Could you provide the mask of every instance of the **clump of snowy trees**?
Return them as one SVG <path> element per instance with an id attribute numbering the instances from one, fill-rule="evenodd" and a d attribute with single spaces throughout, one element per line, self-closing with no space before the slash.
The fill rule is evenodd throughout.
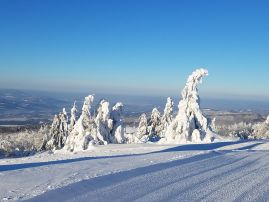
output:
<path id="1" fill-rule="evenodd" d="M 169 97 L 168 96 L 164 111 L 162 116 L 161 113 L 155 106 L 152 111 L 149 119 L 147 119 L 147 117 L 145 113 L 142 114 L 139 118 L 139 124 L 137 130 L 137 131 L 133 140 L 129 140 L 129 142 L 142 143 L 144 143 L 150 141 L 154 142 L 158 141 L 162 138 L 163 138 L 168 127 L 171 123 L 173 118 L 173 108 L 174 104 L 171 98 Z"/>
<path id="2" fill-rule="evenodd" d="M 269 115 L 265 121 L 260 123 L 254 124 L 252 128 L 253 128 L 253 132 L 251 138 L 258 139 L 265 138 L 269 138 Z"/>
<path id="3" fill-rule="evenodd" d="M 14 132 L 9 131 L 4 133 L 0 135 L 0 157 L 4 156 L 7 157 L 18 157 L 27 156 L 35 153 L 39 148 L 42 141 L 42 138 L 47 130 L 47 126 L 42 126 L 40 130 L 39 131 L 31 128 L 32 129 L 19 129 L 19 131 Z"/>
<path id="4" fill-rule="evenodd" d="M 220 123 L 216 124 L 216 119 L 215 117 L 212 121 L 211 126 L 212 130 L 216 133 L 224 137 L 238 137 L 241 139 L 247 139 L 252 136 L 253 128 L 252 130 L 253 124 L 249 123 L 243 122 L 228 124 Z"/>
<path id="5" fill-rule="evenodd" d="M 153 109 L 149 120 L 147 120 L 146 115 L 143 113 L 139 119 L 139 125 L 137 130 L 136 137 L 132 142 L 139 142 L 156 141 L 160 140 L 159 143 L 166 143 L 179 144 L 191 142 L 195 143 L 206 142 L 212 142 L 214 138 L 214 134 L 209 126 L 208 120 L 204 117 L 200 108 L 200 99 L 198 93 L 198 84 L 201 83 L 203 77 L 208 75 L 208 71 L 204 69 L 198 69 L 190 75 L 184 88 L 182 92 L 182 98 L 178 106 L 178 112 L 175 118 L 173 118 L 173 102 L 171 98 L 167 98 L 167 101 L 165 106 L 163 115 L 159 112 L 157 108 Z"/>
<path id="6" fill-rule="evenodd" d="M 226 136 L 238 137 L 241 139 L 260 139 L 269 138 L 269 115 L 266 120 L 262 122 L 254 123 L 250 123 L 242 122 L 236 123 L 229 125 L 219 124 L 215 124 L 215 118 L 213 121 L 211 126 L 212 126 L 213 131 L 221 135 Z"/>
<path id="7" fill-rule="evenodd" d="M 42 145 L 41 146 L 41 150 L 50 150 L 65 149 L 69 151 L 83 150 L 87 149 L 89 145 L 98 144 L 119 143 L 125 143 L 124 130 L 124 122 L 122 117 L 123 107 L 122 102 L 116 103 L 111 110 L 109 102 L 105 100 L 101 100 L 93 116 L 91 113 L 91 110 L 94 99 L 94 95 L 90 95 L 85 98 L 82 108 L 81 116 L 77 120 L 77 108 L 75 102 L 71 110 L 71 117 L 69 121 L 65 108 L 62 112 L 55 116 L 51 125 L 49 132 L 45 133 Z"/>
<path id="8" fill-rule="evenodd" d="M 93 116 L 91 112 L 94 96 L 89 94 L 85 99 L 80 117 L 77 119 L 76 115 L 78 111 L 75 102 L 72 108 L 70 121 L 64 108 L 60 114 L 55 116 L 49 131 L 46 134 L 41 149 L 64 149 L 70 151 L 83 150 L 87 149 L 90 145 L 101 144 L 105 145 L 111 143 L 143 143 L 148 142 L 173 143 L 177 144 L 191 142 L 197 143 L 202 142 L 209 142 L 213 141 L 213 133 L 208 125 L 208 121 L 203 115 L 200 108 L 200 99 L 198 93 L 198 85 L 204 76 L 208 75 L 208 71 L 204 69 L 198 69 L 189 76 L 185 87 L 182 92 L 182 99 L 179 103 L 177 116 L 173 119 L 173 111 L 174 103 L 170 97 L 167 98 L 163 113 L 154 107 L 149 118 L 144 112 L 139 118 L 139 123 L 135 134 L 130 136 L 124 133 L 124 123 L 122 115 L 123 110 L 123 106 L 122 102 L 116 103 L 111 109 L 108 100 L 101 100 Z"/>

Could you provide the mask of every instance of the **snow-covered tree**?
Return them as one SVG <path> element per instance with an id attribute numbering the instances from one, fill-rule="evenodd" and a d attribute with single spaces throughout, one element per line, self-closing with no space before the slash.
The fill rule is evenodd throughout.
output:
<path id="1" fill-rule="evenodd" d="M 168 96 L 167 100 L 164 110 L 164 111 L 163 115 L 161 119 L 162 131 L 160 135 L 162 137 L 163 137 L 168 127 L 171 123 L 173 118 L 173 108 L 174 104 L 171 98 L 169 97 Z"/>
<path id="2" fill-rule="evenodd" d="M 63 111 L 60 115 L 60 130 L 61 142 L 59 146 L 59 148 L 62 148 L 64 145 L 67 138 L 69 134 L 68 125 L 68 116 L 66 111 L 64 107 L 63 110 Z"/>
<path id="3" fill-rule="evenodd" d="M 78 111 L 76 106 L 76 102 L 74 102 L 74 104 L 72 108 L 71 109 L 71 115 L 69 127 L 69 131 L 72 131 L 76 122 L 76 117 L 77 119 L 76 115 L 77 111 Z"/>
<path id="4" fill-rule="evenodd" d="M 132 142 L 140 143 L 145 142 L 147 142 L 149 140 L 148 127 L 147 117 L 145 113 L 143 113 L 139 118 L 139 123 L 135 137 L 137 138 Z"/>
<path id="5" fill-rule="evenodd" d="M 119 102 L 113 106 L 111 114 L 111 118 L 113 121 L 112 138 L 113 142 L 116 143 L 124 143 L 126 141 L 124 135 L 124 123 L 122 115 L 123 111 L 123 103 Z"/>
<path id="6" fill-rule="evenodd" d="M 56 136 L 56 135 L 53 134 L 59 134 L 60 120 L 59 115 L 55 115 L 52 123 L 50 127 L 50 129 L 48 133 L 45 133 L 43 139 L 42 144 L 40 148 L 40 150 L 46 150 L 53 149 L 54 140 L 50 140 Z"/>
<path id="7" fill-rule="evenodd" d="M 82 107 L 82 112 L 80 117 L 74 126 L 74 130 L 80 134 L 84 134 L 85 130 L 91 121 L 91 114 L 90 112 L 94 98 L 94 96 L 92 95 L 86 96 Z"/>
<path id="8" fill-rule="evenodd" d="M 264 122 L 258 123 L 254 125 L 253 126 L 253 132 L 252 134 L 253 138 L 258 138 L 256 139 L 265 138 L 269 138 L 269 115 L 266 120 Z"/>
<path id="9" fill-rule="evenodd" d="M 41 148 L 41 150 L 46 150 L 50 149 L 54 150 L 57 149 L 61 149 L 64 145 L 69 134 L 68 125 L 68 119 L 67 114 L 65 108 L 63 108 L 63 111 L 57 115 L 55 115 L 53 121 L 51 125 L 49 134 L 44 134 L 44 137 L 43 142 Z"/>
<path id="10" fill-rule="evenodd" d="M 192 73 L 189 77 L 185 86 L 182 92 L 182 99 L 179 103 L 178 107 L 179 111 L 176 117 L 168 127 L 165 136 L 165 141 L 171 143 L 185 143 L 190 141 L 195 142 L 212 142 L 212 132 L 209 130 L 207 120 L 203 115 L 200 109 L 200 99 L 198 93 L 198 85 L 202 80 L 204 76 L 208 75 L 208 71 L 205 69 L 198 69 Z"/>
<path id="11" fill-rule="evenodd" d="M 148 131 L 149 129 L 149 134 L 150 138 L 154 141 L 154 140 L 158 140 L 162 131 L 163 127 L 162 126 L 161 119 L 161 115 L 158 109 L 156 107 L 154 108 L 153 108 L 149 122 L 149 126 Z"/>
<path id="12" fill-rule="evenodd" d="M 268 126 L 269 124 L 269 116 L 267 116 L 267 118 L 265 122 Z"/>
<path id="13" fill-rule="evenodd" d="M 101 101 L 97 110 L 97 114 L 95 120 L 95 122 L 97 126 L 97 135 L 98 141 L 102 144 L 106 144 L 113 141 L 111 137 L 111 132 L 113 128 L 113 121 L 114 120 L 110 119 L 110 115 L 109 102 L 105 100 L 101 100 Z"/>
<path id="14" fill-rule="evenodd" d="M 94 95 L 90 95 L 86 97 L 85 96 L 84 104 L 83 102 L 82 112 L 79 118 L 75 124 L 73 129 L 71 133 L 68 137 L 66 143 L 64 147 L 65 149 L 70 151 L 79 150 L 83 150 L 87 149 L 90 142 L 93 141 L 93 137 L 97 136 L 96 135 L 96 126 L 93 119 L 92 120 L 90 110 L 94 99 Z"/>

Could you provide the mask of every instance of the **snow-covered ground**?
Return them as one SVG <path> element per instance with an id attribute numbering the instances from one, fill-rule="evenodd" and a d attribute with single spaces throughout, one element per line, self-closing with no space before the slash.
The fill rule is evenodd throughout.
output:
<path id="1" fill-rule="evenodd" d="M 221 142 L 206 144 L 178 145 L 132 144 L 97 146 L 87 151 L 74 153 L 65 153 L 61 152 L 53 153 L 41 153 L 30 157 L 18 158 L 0 159 L 0 197 L 1 201 L 8 200 L 52 201 L 169 201 L 268 201 L 269 195 L 269 141 L 232 142 Z"/>

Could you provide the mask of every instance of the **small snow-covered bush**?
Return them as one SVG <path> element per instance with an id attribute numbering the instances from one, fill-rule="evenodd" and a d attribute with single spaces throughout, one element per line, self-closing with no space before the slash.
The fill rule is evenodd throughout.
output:
<path id="1" fill-rule="evenodd" d="M 255 124 L 252 128 L 253 128 L 253 134 L 252 136 L 256 139 L 260 139 L 269 138 L 269 115 L 266 120 L 265 121 L 265 122 Z"/>
<path id="2" fill-rule="evenodd" d="M 5 156 L 11 156 L 16 157 L 28 155 L 32 154 L 39 149 L 40 146 L 42 142 L 42 138 L 43 134 L 36 131 L 27 130 L 25 131 L 20 132 L 5 134 L 1 134 L 0 139 L 0 152 Z"/>
<path id="3" fill-rule="evenodd" d="M 229 136 L 234 136 L 238 137 L 242 139 L 260 139 L 269 138 L 269 119 L 267 116 L 267 118 L 264 122 L 254 123 L 256 124 L 241 122 L 237 123 L 228 125 L 216 125 L 214 120 L 212 123 L 212 127 L 213 131 L 219 134 L 226 136 L 231 135 Z"/>

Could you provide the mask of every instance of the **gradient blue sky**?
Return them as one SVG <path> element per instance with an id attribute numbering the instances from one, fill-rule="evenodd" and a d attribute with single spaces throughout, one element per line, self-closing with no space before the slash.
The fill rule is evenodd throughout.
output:
<path id="1" fill-rule="evenodd" d="M 189 74 L 198 67 L 206 67 L 211 75 L 205 79 L 200 92 L 205 96 L 217 98 L 221 97 L 234 98 L 269 99 L 269 1 L 253 0 L 111 0 L 104 1 L 68 0 L 0 0 L 0 88 L 33 89 L 37 90 L 58 91 L 101 92 L 148 95 L 174 95 L 180 92 Z"/>

